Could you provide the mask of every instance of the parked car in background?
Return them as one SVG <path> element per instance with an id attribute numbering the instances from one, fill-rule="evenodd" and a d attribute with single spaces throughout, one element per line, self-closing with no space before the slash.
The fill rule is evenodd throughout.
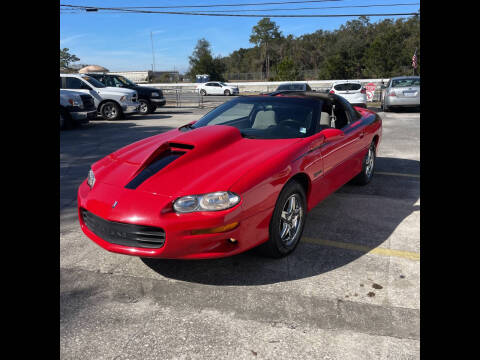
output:
<path id="1" fill-rule="evenodd" d="M 60 89 L 60 129 L 69 129 L 80 124 L 88 123 L 90 119 L 95 119 L 97 115 L 97 110 L 95 106 L 93 96 L 79 92 L 64 90 Z"/>
<path id="2" fill-rule="evenodd" d="M 390 79 L 386 86 L 382 86 L 381 106 L 382 110 L 386 112 L 396 107 L 420 107 L 420 76 L 404 76 L 402 77 L 394 77 Z"/>
<path id="3" fill-rule="evenodd" d="M 238 95 L 239 91 L 238 87 L 228 85 L 222 82 L 208 82 L 197 85 L 196 89 L 200 94 L 204 96 L 209 95 L 223 95 L 227 96 L 234 95 Z"/>
<path id="4" fill-rule="evenodd" d="M 107 86 L 112 87 L 126 88 L 134 90 L 138 92 L 139 113 L 143 115 L 153 113 L 157 108 L 165 105 L 166 101 L 161 90 L 153 87 L 141 86 L 120 75 L 104 73 L 89 73 L 86 74 L 98 80 Z"/>
<path id="5" fill-rule="evenodd" d="M 306 83 L 283 83 L 285 84 L 280 84 L 275 91 L 301 91 L 303 92 L 308 91 L 312 91 L 311 87 Z"/>
<path id="6" fill-rule="evenodd" d="M 98 245 L 112 252 L 143 257 L 177 259 L 219 258 L 238 254 L 257 246 L 268 256 L 279 258 L 293 252 L 301 239 L 308 212 L 324 199 L 352 179 L 359 185 L 368 184 L 374 175 L 375 157 L 382 135 L 382 118 L 372 111 L 353 106 L 340 96 L 306 92 L 295 94 L 275 94 L 268 96 L 244 96 L 225 102 L 196 121 L 123 147 L 93 164 L 87 176 L 78 189 L 78 215 L 82 231 Z"/>
<path id="7" fill-rule="evenodd" d="M 116 120 L 120 118 L 125 114 L 132 114 L 138 112 L 138 95 L 135 90 L 112 87 L 108 87 L 99 81 L 92 77 L 84 74 L 60 74 L 60 88 L 64 89 L 77 91 L 93 96 L 97 110 L 104 119 L 109 120 Z"/>
<path id="8" fill-rule="evenodd" d="M 349 80 L 343 80 L 341 81 L 337 81 L 333 83 L 329 93 L 338 95 L 343 97 L 351 104 L 355 106 L 367 107 L 367 101 L 366 90 L 359 81 Z"/>

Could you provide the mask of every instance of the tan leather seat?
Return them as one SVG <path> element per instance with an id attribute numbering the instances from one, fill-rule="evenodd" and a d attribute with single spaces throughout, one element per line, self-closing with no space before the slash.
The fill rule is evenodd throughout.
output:
<path id="1" fill-rule="evenodd" d="M 266 129 L 271 126 L 276 126 L 277 124 L 275 120 L 275 112 L 272 110 L 267 110 L 265 111 L 259 111 L 256 115 L 254 122 L 252 126 L 253 129 Z"/>
<path id="2" fill-rule="evenodd" d="M 320 121 L 320 125 L 322 129 L 330 127 L 331 123 L 330 115 L 326 112 L 321 112 Z"/>

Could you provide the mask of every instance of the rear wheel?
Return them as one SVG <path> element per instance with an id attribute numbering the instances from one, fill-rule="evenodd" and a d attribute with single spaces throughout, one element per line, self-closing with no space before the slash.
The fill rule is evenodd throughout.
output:
<path id="1" fill-rule="evenodd" d="M 201 88 L 200 93 L 202 96 L 206 96 L 207 94 L 205 90 L 203 88 L 202 90 Z"/>
<path id="2" fill-rule="evenodd" d="M 122 112 L 119 105 L 117 103 L 110 101 L 103 103 L 100 109 L 100 112 L 102 116 L 105 120 L 117 120 L 122 116 Z"/>
<path id="3" fill-rule="evenodd" d="M 306 214 L 306 198 L 304 189 L 298 182 L 294 181 L 288 183 L 281 192 L 279 196 L 270 222 L 269 231 L 269 240 L 260 246 L 259 250 L 269 257 L 278 258 L 283 257 L 293 252 L 298 244 L 304 229 Z"/>
<path id="4" fill-rule="evenodd" d="M 364 185 L 368 184 L 371 180 L 373 176 L 376 156 L 376 150 L 375 143 L 373 140 L 363 160 L 361 172 L 355 177 L 353 182 L 359 185 Z"/>

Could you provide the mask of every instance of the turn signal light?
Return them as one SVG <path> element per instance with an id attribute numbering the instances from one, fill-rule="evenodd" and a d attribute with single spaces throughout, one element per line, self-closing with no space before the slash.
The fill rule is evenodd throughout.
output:
<path id="1" fill-rule="evenodd" d="M 191 231 L 192 235 L 207 234 L 221 233 L 229 231 L 234 229 L 239 225 L 238 221 L 230 224 L 218 227 L 205 229 L 193 230 Z"/>
<path id="2" fill-rule="evenodd" d="M 331 94 L 335 94 L 335 92 L 332 88 L 332 91 L 331 89 L 329 93 Z"/>

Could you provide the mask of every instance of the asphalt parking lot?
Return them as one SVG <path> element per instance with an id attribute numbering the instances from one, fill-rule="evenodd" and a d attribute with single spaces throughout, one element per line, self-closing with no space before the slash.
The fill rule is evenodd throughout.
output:
<path id="1" fill-rule="evenodd" d="M 281 260 L 267 259 L 252 251 L 229 258 L 202 261 L 149 260 L 106 252 L 89 239 L 80 231 L 76 209 L 76 190 L 85 177 L 92 163 L 124 145 L 171 129 L 197 119 L 211 108 L 167 108 L 147 116 L 134 115 L 116 122 L 94 121 L 80 128 L 60 132 L 60 351 L 61 359 L 416 359 L 420 358 L 420 253 L 420 113 L 409 111 L 379 113 L 383 119 L 383 136 L 377 156 L 376 173 L 371 183 L 364 187 L 347 184 L 309 212 L 302 240 L 293 254 Z"/>

